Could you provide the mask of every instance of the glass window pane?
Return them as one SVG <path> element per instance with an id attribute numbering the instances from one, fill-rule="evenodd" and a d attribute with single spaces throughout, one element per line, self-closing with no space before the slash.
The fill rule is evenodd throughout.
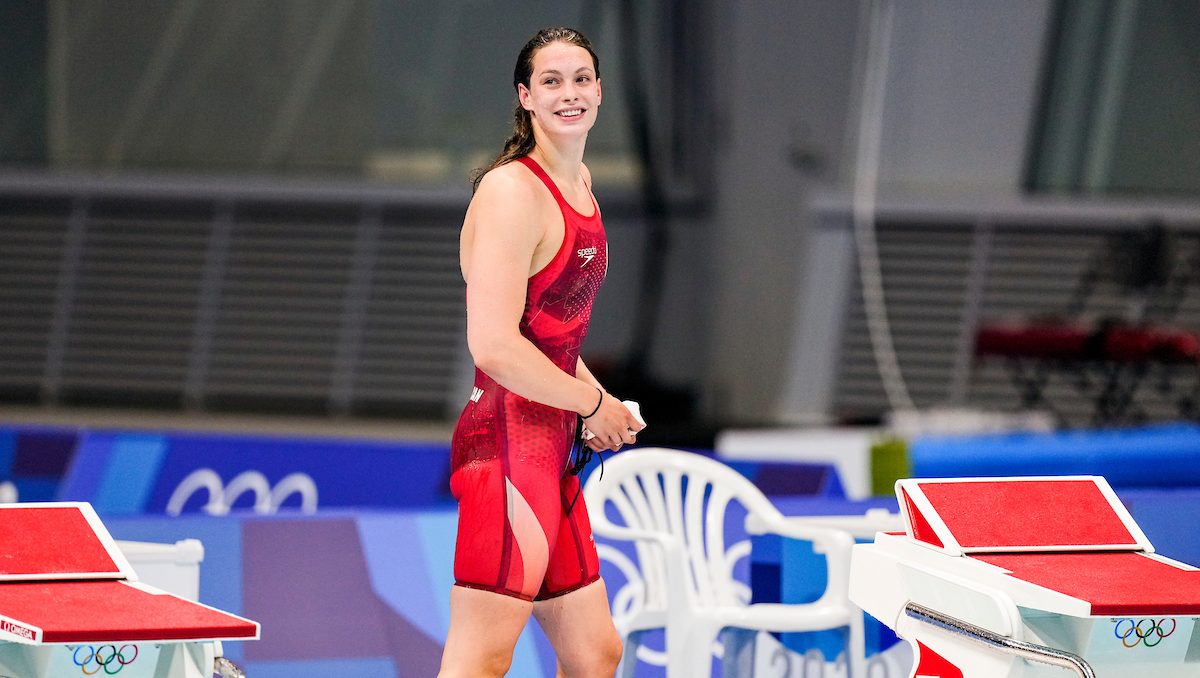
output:
<path id="1" fill-rule="evenodd" d="M 1042 112 L 1034 135 L 1028 185 L 1035 192 L 1143 195 L 1200 195 L 1200 98 L 1200 5 L 1193 0 L 1126 1 L 1101 3 L 1089 0 L 1060 1 L 1049 53 Z"/>
<path id="2" fill-rule="evenodd" d="M 46 28 L 27 53 L 49 55 L 44 64 L 35 63 L 20 77 L 34 102 L 20 121 L 11 110 L 0 119 L 0 134 L 48 130 L 33 146 L 54 169 L 112 172 L 168 171 L 338 176 L 414 184 L 449 185 L 466 183 L 469 172 L 497 155 L 509 132 L 515 96 L 511 83 L 513 63 L 522 44 L 543 25 L 576 25 L 591 37 L 599 52 L 605 89 L 604 110 L 589 139 L 588 160 L 599 183 L 631 183 L 637 177 L 620 82 L 620 50 L 614 6 L 582 0 L 525 0 L 518 5 L 500 0 L 395 2 L 386 0 L 51 0 L 42 17 L 31 21 Z M 0 163 L 39 162 L 38 153 L 0 144 Z M 19 24 L 6 21 L 0 31 L 9 33 Z"/>

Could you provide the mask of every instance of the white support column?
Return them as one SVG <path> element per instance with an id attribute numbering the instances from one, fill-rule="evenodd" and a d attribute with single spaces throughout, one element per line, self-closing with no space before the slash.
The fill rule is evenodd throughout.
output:
<path id="1" fill-rule="evenodd" d="M 214 672 L 215 654 L 213 642 L 194 642 L 165 644 L 160 646 L 158 659 L 153 678 L 212 678 Z"/>

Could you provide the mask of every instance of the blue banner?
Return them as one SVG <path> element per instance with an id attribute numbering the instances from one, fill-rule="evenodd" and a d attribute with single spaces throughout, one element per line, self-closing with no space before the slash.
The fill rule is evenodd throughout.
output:
<path id="1" fill-rule="evenodd" d="M 215 515 L 242 509 L 271 514 L 283 508 L 367 507 L 391 508 L 439 506 L 453 503 L 448 491 L 449 445 L 444 443 L 394 442 L 202 433 L 152 433 L 117 431 L 95 431 L 82 434 L 70 470 L 59 493 L 59 499 L 91 502 L 104 515 L 207 512 Z"/>

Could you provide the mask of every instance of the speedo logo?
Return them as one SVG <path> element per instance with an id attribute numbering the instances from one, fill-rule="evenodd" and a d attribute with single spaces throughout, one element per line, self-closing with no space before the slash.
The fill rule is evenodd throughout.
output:
<path id="1" fill-rule="evenodd" d="M 592 247 L 582 248 L 577 251 L 577 255 L 584 260 L 581 264 L 581 267 L 590 262 L 597 254 L 597 247 L 593 246 Z"/>
<path id="2" fill-rule="evenodd" d="M 36 640 L 36 633 L 31 629 L 14 623 L 6 619 L 0 621 L 0 631 L 5 632 L 30 640 Z"/>

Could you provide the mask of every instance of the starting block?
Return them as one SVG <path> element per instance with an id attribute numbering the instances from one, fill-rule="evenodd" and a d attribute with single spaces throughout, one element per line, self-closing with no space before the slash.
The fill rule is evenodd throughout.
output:
<path id="1" fill-rule="evenodd" d="M 896 485 L 906 531 L 879 534 L 874 543 L 855 545 L 851 564 L 850 599 L 911 643 L 916 658 L 913 678 L 1023 678 L 1065 676 L 1120 678 L 1136 675 L 1175 678 L 1200 674 L 1200 569 L 1158 555 L 1102 476 L 899 480 Z"/>
<path id="2" fill-rule="evenodd" d="M 221 641 L 258 639 L 260 631 L 258 624 L 138 582 L 135 572 L 89 504 L 83 503 L 33 503 L 0 505 L 0 675 L 24 678 L 60 678 L 76 675 L 120 675 L 124 678 L 211 678 L 218 666 L 229 666 L 221 657 Z"/>

